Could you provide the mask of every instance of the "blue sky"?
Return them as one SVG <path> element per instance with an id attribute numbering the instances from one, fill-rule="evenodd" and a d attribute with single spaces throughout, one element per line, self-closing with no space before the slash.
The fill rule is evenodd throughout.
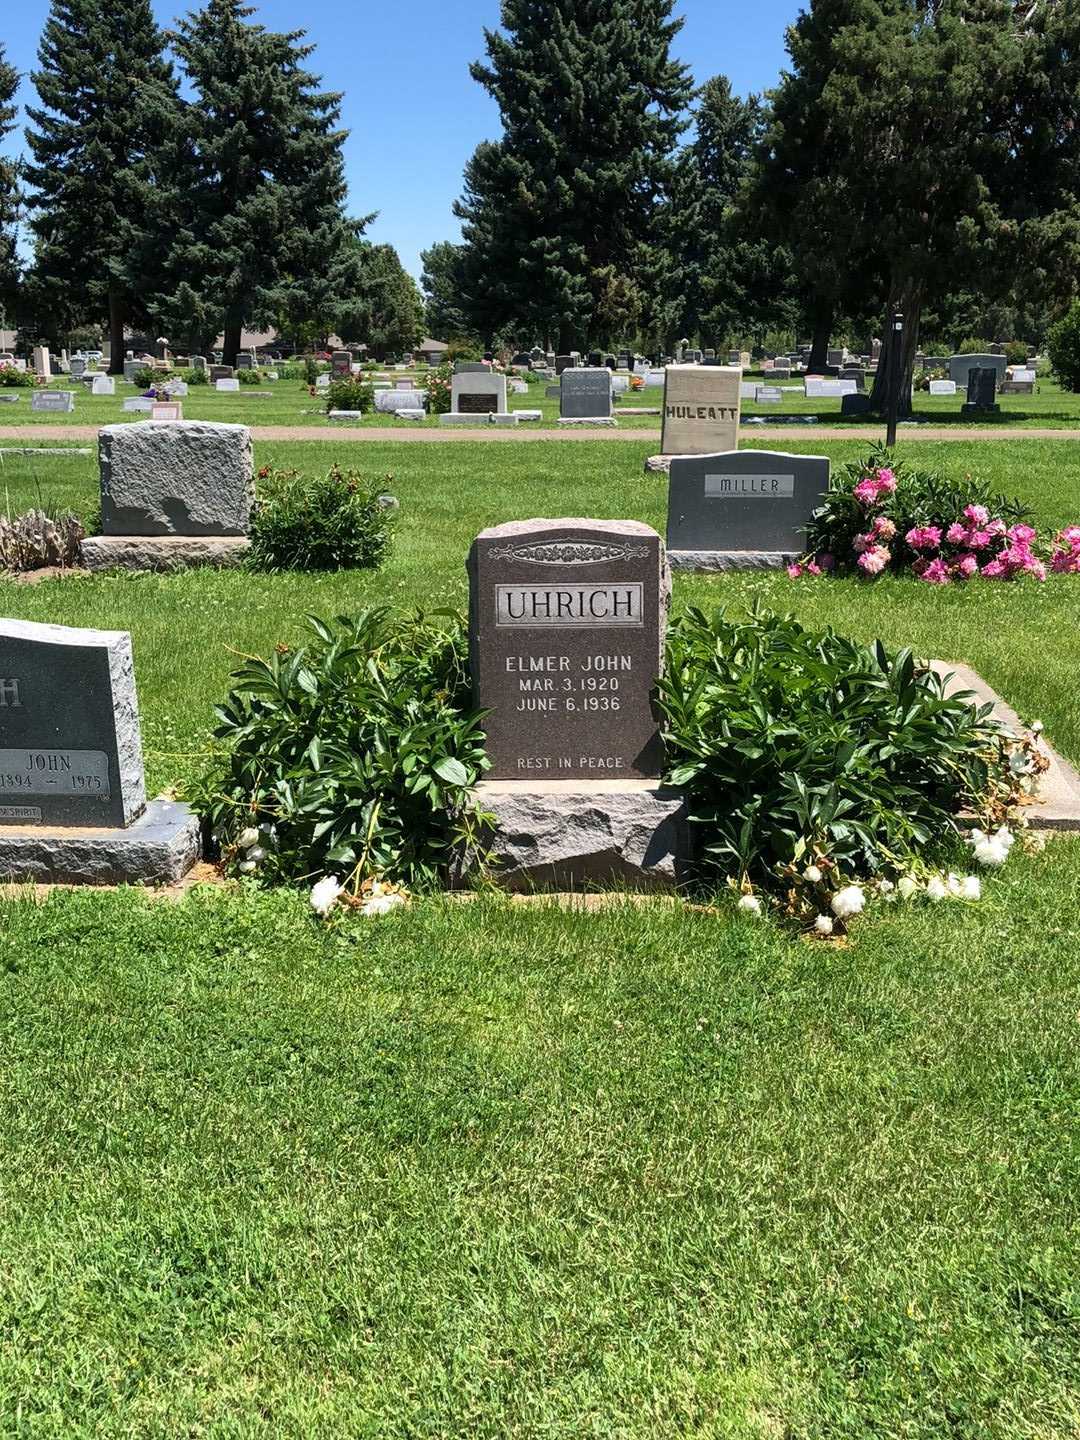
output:
<path id="1" fill-rule="evenodd" d="M 458 228 L 450 207 L 459 193 L 463 165 L 479 140 L 499 135 L 497 110 L 468 73 L 468 63 L 483 54 L 482 28 L 498 25 L 499 0 L 325 0 L 312 6 L 297 6 L 294 0 L 254 0 L 258 21 L 278 31 L 305 24 L 316 51 L 310 63 L 331 89 L 344 91 L 343 122 L 351 131 L 346 150 L 352 214 L 381 212 L 367 234 L 373 240 L 395 244 L 406 267 L 419 277 L 419 251 L 436 240 L 458 238 Z M 677 11 L 686 21 L 674 48 L 699 83 L 717 73 L 726 73 L 739 94 L 771 87 L 784 63 L 783 32 L 799 12 L 799 0 L 678 0 Z M 48 0 L 4 0 L 0 32 L 9 60 L 25 75 L 35 64 L 39 34 L 49 9 Z M 166 26 L 185 9 L 174 0 L 152 0 L 159 21 Z M 6 149 L 19 149 L 22 129 L 8 138 Z M 32 88 L 25 78 L 20 99 L 32 98 Z"/>

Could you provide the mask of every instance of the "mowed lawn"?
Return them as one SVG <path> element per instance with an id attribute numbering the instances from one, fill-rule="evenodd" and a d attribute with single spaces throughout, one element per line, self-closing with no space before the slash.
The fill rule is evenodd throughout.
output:
<path id="1" fill-rule="evenodd" d="M 999 395 L 1000 413 L 964 417 L 960 411 L 967 394 L 962 388 L 952 398 L 915 393 L 912 420 L 901 427 L 916 436 L 919 425 L 1014 429 L 1080 429 L 1080 395 L 1065 390 L 1048 375 L 1042 375 L 1032 395 Z M 262 426 L 308 427 L 330 431 L 343 422 L 329 422 L 323 396 L 312 397 L 303 381 L 282 379 L 223 394 L 208 386 L 192 386 L 183 402 L 185 418 Z M 140 421 L 145 416 L 123 413 L 123 400 L 142 393 L 118 379 L 116 397 L 93 396 L 82 383 L 56 378 L 49 388 L 75 390 L 75 408 L 71 414 L 31 412 L 29 391 L 0 391 L 20 397 L 12 403 L 0 403 L 0 445 L 5 427 L 32 425 L 102 425 Z M 806 398 L 801 381 L 780 382 L 781 404 L 761 404 L 749 398 L 742 401 L 742 415 L 769 421 L 784 415 L 800 416 L 827 424 L 863 426 L 880 432 L 880 418 L 843 416 L 840 398 Z M 659 429 L 660 415 L 619 414 L 629 409 L 661 407 L 663 387 L 647 387 L 642 391 L 618 397 L 614 409 L 621 429 Z M 527 395 L 508 394 L 508 410 L 542 410 L 544 425 L 554 425 L 559 415 L 559 399 L 546 396 L 548 382 L 532 382 Z M 392 415 L 370 414 L 358 423 L 364 428 L 438 428 L 438 417 L 428 415 L 421 422 L 401 421 Z M 769 384 L 765 373 L 747 372 L 745 379 L 750 383 Z M 798 446 L 798 426 L 793 427 L 792 448 Z M 422 372 L 414 377 L 418 387 L 424 385 Z M 476 424 L 486 426 L 482 416 Z"/>
<path id="2" fill-rule="evenodd" d="M 1080 840 L 1059 839 L 1035 856 L 1016 854 L 976 906 L 898 907 L 864 917 L 845 948 L 807 943 L 766 923 L 659 903 L 573 915 L 544 904 L 429 899 L 381 921 L 316 926 L 301 895 L 203 887 L 176 903 L 129 892 L 73 892 L 0 902 L 0 1317 L 0 1434 L 36 1436 L 562 1437 L 872 1437 L 1061 1440 L 1080 1434 L 1080 923 Z M 342 456 L 402 500 L 394 557 L 380 574 L 306 577 L 200 573 L 0 585 L 0 614 L 132 631 L 152 787 L 182 783 L 193 771 L 237 655 L 297 641 L 304 617 L 381 604 L 464 607 L 467 543 L 485 524 L 542 514 L 641 518 L 663 530 L 666 480 L 641 473 L 648 445 L 387 445 Z M 970 662 L 1079 762 L 1080 580 L 941 591 L 915 582 L 806 582 L 762 576 L 677 578 L 674 605 L 761 602 L 839 629 Z M 975 471 L 1028 500 L 1042 526 L 1078 519 L 1080 492 L 1072 444 L 903 444 L 910 460 Z M 97 495 L 93 457 L 2 456 L 11 509 L 44 497 L 89 513 Z M 335 452 L 325 444 L 257 447 L 257 463 L 325 467 Z M 803 445 L 841 460 L 859 445 Z"/>

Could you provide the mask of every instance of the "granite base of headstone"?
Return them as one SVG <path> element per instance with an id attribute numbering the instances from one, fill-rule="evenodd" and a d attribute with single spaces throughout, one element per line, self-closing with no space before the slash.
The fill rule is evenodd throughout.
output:
<path id="1" fill-rule="evenodd" d="M 674 570 L 718 571 L 781 568 L 806 550 L 805 529 L 828 490 L 830 465 L 826 457 L 797 455 L 781 452 L 743 450 L 704 456 L 676 456 L 671 459 L 669 470 L 667 541 L 669 563 Z"/>
<path id="2" fill-rule="evenodd" d="M 126 634 L 0 619 L 0 876 L 8 882 L 66 884 L 172 884 L 183 878 L 199 856 L 199 824 L 186 805 L 163 799 L 146 803 L 141 740 L 130 637 Z"/>
<path id="3" fill-rule="evenodd" d="M 644 889 L 672 888 L 680 882 L 690 850 L 686 795 L 660 784 L 663 756 L 654 693 L 662 662 L 670 577 L 660 536 L 639 522 L 569 518 L 512 522 L 480 533 L 470 552 L 470 655 L 476 704 L 488 712 L 484 725 L 491 777 L 476 788 L 479 801 L 495 820 L 491 844 L 498 878 L 512 889 L 575 888 L 613 882 Z"/>

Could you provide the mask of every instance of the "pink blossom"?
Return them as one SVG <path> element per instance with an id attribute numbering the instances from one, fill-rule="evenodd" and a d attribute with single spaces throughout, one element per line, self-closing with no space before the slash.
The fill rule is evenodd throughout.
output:
<path id="1" fill-rule="evenodd" d="M 973 526 L 981 526 L 986 525 L 989 519 L 989 513 L 987 509 L 980 505 L 970 505 L 965 508 L 963 513 Z"/>
<path id="2" fill-rule="evenodd" d="M 1004 535 L 1006 532 L 1005 522 L 999 518 L 989 521 L 986 527 L 987 531 L 991 537 Z"/>
<path id="3" fill-rule="evenodd" d="M 942 534 L 940 528 L 935 526 L 914 527 L 906 533 L 905 540 L 912 549 L 925 550 L 937 548 L 941 542 Z"/>
<path id="4" fill-rule="evenodd" d="M 1029 526 L 1021 524 L 1017 524 L 1007 531 L 1008 537 L 1015 545 L 1028 546 L 1037 536 L 1036 530 Z"/>
<path id="5" fill-rule="evenodd" d="M 964 543 L 968 534 L 967 528 L 958 522 L 954 522 L 948 528 L 946 535 L 946 539 L 950 544 L 959 545 Z"/>
<path id="6" fill-rule="evenodd" d="M 875 519 L 873 527 L 873 534 L 885 541 L 892 540 L 896 534 L 896 527 L 893 521 L 883 515 L 879 515 Z"/>
<path id="7" fill-rule="evenodd" d="M 1080 545 L 1080 526 L 1071 526 L 1062 530 L 1058 538 L 1059 542 L 1063 542 L 1072 546 Z"/>
<path id="8" fill-rule="evenodd" d="M 858 555 L 874 547 L 876 543 L 875 535 L 871 532 L 856 535 L 853 540 L 853 548 Z"/>
<path id="9" fill-rule="evenodd" d="M 876 481 L 870 477 L 859 482 L 854 489 L 854 495 L 861 503 L 868 506 L 877 503 L 879 496 L 879 488 Z"/>
<path id="10" fill-rule="evenodd" d="M 950 576 L 948 568 L 943 560 L 939 557 L 931 561 L 922 569 L 920 578 L 930 584 L 950 584 Z"/>
<path id="11" fill-rule="evenodd" d="M 877 575 L 884 569 L 891 559 L 891 552 L 885 547 L 880 545 L 867 550 L 859 556 L 858 565 L 867 575 Z"/>
<path id="12" fill-rule="evenodd" d="M 970 549 L 976 550 L 984 549 L 990 544 L 992 536 L 988 530 L 973 530 L 966 535 L 966 543 Z"/>
<path id="13" fill-rule="evenodd" d="M 990 579 L 1001 579 L 1008 578 L 1009 571 L 1004 562 L 999 558 L 990 561 L 982 567 L 981 574 L 983 578 Z"/>
<path id="14" fill-rule="evenodd" d="M 978 561 L 976 556 L 970 553 L 966 553 L 957 558 L 955 565 L 955 572 L 964 579 L 972 578 L 978 571 Z"/>
<path id="15" fill-rule="evenodd" d="M 803 573 L 802 565 L 797 563 L 792 563 L 786 567 L 789 578 L 793 579 L 797 579 L 801 577 Z"/>
<path id="16" fill-rule="evenodd" d="M 882 468 L 877 471 L 877 478 L 879 489 L 884 493 L 894 493 L 897 487 L 895 475 L 891 468 Z"/>
<path id="17" fill-rule="evenodd" d="M 807 564 L 806 571 L 807 574 L 813 576 L 820 576 L 823 572 L 821 567 L 815 561 L 811 561 Z"/>

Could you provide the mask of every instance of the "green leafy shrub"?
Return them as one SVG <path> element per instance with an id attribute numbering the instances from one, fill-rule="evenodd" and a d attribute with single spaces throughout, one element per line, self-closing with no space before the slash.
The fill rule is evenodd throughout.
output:
<path id="1" fill-rule="evenodd" d="M 383 608 L 328 622 L 309 617 L 307 642 L 294 652 L 281 647 L 265 661 L 254 659 L 233 675 L 231 695 L 218 710 L 217 751 L 192 800 L 228 856 L 236 855 L 244 831 L 259 830 L 258 849 L 244 848 L 267 880 L 301 882 L 333 873 L 354 886 L 375 875 L 420 889 L 445 879 L 451 868 L 477 849 L 484 819 L 470 795 L 486 767 L 479 713 L 472 708 L 465 635 L 459 618 L 417 615 L 398 618 Z"/>
<path id="2" fill-rule="evenodd" d="M 326 475 L 309 478 L 296 471 L 260 472 L 260 496 L 252 517 L 248 563 L 261 571 L 377 569 L 386 556 L 391 538 L 391 511 L 379 503 L 380 488 L 369 486 L 355 470 L 343 471 L 335 465 Z"/>
<path id="3" fill-rule="evenodd" d="M 966 805 L 980 806 L 997 787 L 1003 762 L 987 705 L 975 710 L 964 698 L 944 698 L 942 678 L 917 664 L 909 650 L 889 651 L 883 644 L 863 645 L 828 632 L 811 633 L 791 618 L 756 612 L 739 623 L 719 609 L 710 616 L 694 607 L 673 622 L 668 635 L 668 658 L 659 701 L 668 724 L 667 745 L 671 782 L 689 788 L 703 865 L 773 889 L 784 886 L 790 866 L 821 859 L 853 878 L 896 870 L 955 843 L 956 817 Z"/>
<path id="4" fill-rule="evenodd" d="M 1026 366 L 1029 358 L 1029 346 L 1023 341 L 1009 341 L 1004 347 L 1007 364 L 1011 366 Z"/>
<path id="5" fill-rule="evenodd" d="M 170 369 L 165 368 L 157 369 L 145 365 L 143 368 L 135 372 L 133 377 L 134 383 L 139 390 L 146 390 L 160 386 L 175 373 Z"/>
<path id="6" fill-rule="evenodd" d="M 965 337 L 958 345 L 954 354 L 989 354 L 990 341 L 976 337 Z"/>
<path id="7" fill-rule="evenodd" d="M 259 369 L 241 369 L 233 371 L 241 386 L 257 386 L 264 383 L 264 378 Z"/>
<path id="8" fill-rule="evenodd" d="M 303 368 L 305 383 L 310 387 L 315 387 L 318 376 L 323 372 L 325 367 L 313 357 L 308 356 L 303 359 Z"/>
<path id="9" fill-rule="evenodd" d="M 448 363 L 428 370 L 424 382 L 426 390 L 426 410 L 431 414 L 449 413 L 452 405 L 452 386 L 453 366 Z"/>
<path id="10" fill-rule="evenodd" d="M 33 388 L 36 383 L 34 373 L 29 370 L 21 370 L 10 364 L 0 365 L 0 386 L 7 388 Z"/>
<path id="11" fill-rule="evenodd" d="M 365 414 L 370 413 L 374 403 L 374 392 L 372 384 L 358 376 L 348 375 L 333 379 L 326 391 L 326 409 L 328 413 L 333 410 L 356 411 Z"/>
<path id="12" fill-rule="evenodd" d="M 1080 392 L 1080 301 L 1075 301 L 1068 312 L 1050 328 L 1047 340 L 1047 351 L 1053 371 L 1062 386 L 1074 392 Z"/>
<path id="13" fill-rule="evenodd" d="M 193 368 L 185 372 L 184 377 L 189 387 L 207 386 L 209 383 L 209 373 L 207 368 L 197 369 Z"/>

